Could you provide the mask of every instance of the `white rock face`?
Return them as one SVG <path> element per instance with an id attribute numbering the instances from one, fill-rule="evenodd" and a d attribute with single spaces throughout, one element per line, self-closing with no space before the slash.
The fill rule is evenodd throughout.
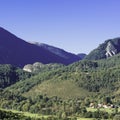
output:
<path id="1" fill-rule="evenodd" d="M 23 67 L 23 70 L 29 72 L 36 73 L 46 70 L 44 71 L 49 70 L 54 70 L 63 66 L 65 65 L 52 63 L 48 64 L 44 64 L 39 62 L 35 62 L 34 64 L 28 64 Z"/>
<path id="2" fill-rule="evenodd" d="M 33 70 L 33 66 L 30 64 L 28 64 L 24 66 L 23 70 L 28 72 L 32 72 Z"/>
<path id="3" fill-rule="evenodd" d="M 45 65 L 39 62 L 35 62 L 37 63 L 34 63 L 32 67 L 33 67 L 33 72 L 37 71 L 41 70 L 39 69 L 45 66 Z"/>
<path id="4" fill-rule="evenodd" d="M 23 70 L 29 72 L 33 72 L 37 71 L 41 68 L 44 67 L 44 64 L 38 62 L 34 63 L 32 66 L 32 64 L 28 64 L 24 66 Z"/>
<path id="5" fill-rule="evenodd" d="M 117 50 L 113 44 L 109 41 L 106 48 L 106 57 L 110 57 L 116 54 L 117 54 Z"/>

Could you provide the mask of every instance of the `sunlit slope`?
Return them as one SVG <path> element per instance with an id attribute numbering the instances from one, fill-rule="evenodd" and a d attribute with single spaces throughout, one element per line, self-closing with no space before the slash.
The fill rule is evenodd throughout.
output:
<path id="1" fill-rule="evenodd" d="M 52 81 L 48 80 L 50 81 L 45 81 L 41 84 L 35 86 L 29 91 L 23 94 L 28 97 L 31 96 L 35 97 L 37 95 L 46 94 L 46 95 L 51 97 L 53 96 L 57 96 L 64 99 L 68 99 L 80 97 L 84 97 L 90 95 L 90 93 L 86 90 L 79 87 L 73 82 L 69 80 L 61 81 Z"/>

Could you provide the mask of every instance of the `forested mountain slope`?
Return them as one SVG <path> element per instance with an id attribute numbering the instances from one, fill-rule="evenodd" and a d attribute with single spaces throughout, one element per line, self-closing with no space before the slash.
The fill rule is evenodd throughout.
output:
<path id="1" fill-rule="evenodd" d="M 108 90 L 111 94 L 114 92 L 118 90 L 119 81 L 120 77 L 120 54 L 116 55 L 107 59 L 97 61 L 83 60 L 72 64 L 68 66 L 62 66 L 61 68 L 57 68 L 50 71 L 47 71 L 47 69 L 43 71 L 42 72 L 40 67 L 40 73 L 30 78 L 23 81 L 21 81 L 10 87 L 7 89 L 14 91 L 24 94 L 26 96 L 33 95 L 33 97 L 36 93 L 38 95 L 40 94 L 44 94 L 52 96 L 57 96 L 65 98 L 72 98 L 73 96 L 77 98 L 78 97 L 88 95 L 88 93 L 93 94 L 99 93 L 104 94 L 103 93 L 107 94 Z M 71 90 L 72 88 L 72 93 L 70 97 L 68 94 Z M 84 95 L 82 94 L 83 90 L 86 94 Z M 104 89 L 104 93 L 103 91 Z M 64 91 L 64 95 L 63 93 Z"/>
<path id="2" fill-rule="evenodd" d="M 52 114 L 53 115 L 63 114 L 63 113 L 69 116 L 76 115 L 85 115 L 90 117 L 91 116 L 95 118 L 94 114 L 89 112 L 88 113 L 84 106 L 89 107 L 90 103 L 94 103 L 97 107 L 98 104 L 104 104 L 110 106 L 111 104 L 114 106 L 119 106 L 120 100 L 120 53 L 109 58 L 96 61 L 90 60 L 83 60 L 72 64 L 68 66 L 54 67 L 57 69 L 53 69 L 49 70 L 49 66 L 45 65 L 43 68 L 37 69 L 37 73 L 29 78 L 22 80 L 21 80 L 10 86 L 6 88 L 0 90 L 0 106 L 3 108 L 11 109 L 15 109 L 21 111 L 28 111 L 34 113 L 38 113 L 46 115 Z M 99 111 L 99 114 L 98 114 L 100 118 L 112 118 L 111 116 L 109 117 L 109 113 L 103 113 Z M 115 116 L 117 114 L 112 114 L 112 116 Z M 100 117 L 100 113 L 101 115 L 103 117 Z M 98 118 L 98 116 L 95 117 Z"/>
<path id="3" fill-rule="evenodd" d="M 120 38 L 113 38 L 115 39 L 110 39 L 105 41 L 105 42 L 101 44 L 95 49 L 88 54 L 85 58 L 91 60 L 97 60 L 107 58 L 115 55 L 119 53 L 120 53 Z"/>
<path id="4" fill-rule="evenodd" d="M 31 73 L 26 72 L 21 69 L 16 67 L 9 64 L 7 64 L 1 65 L 0 63 L 0 88 L 5 88 L 11 85 L 16 83 L 17 82 L 21 80 L 24 80 L 31 77 L 33 74 Z"/>

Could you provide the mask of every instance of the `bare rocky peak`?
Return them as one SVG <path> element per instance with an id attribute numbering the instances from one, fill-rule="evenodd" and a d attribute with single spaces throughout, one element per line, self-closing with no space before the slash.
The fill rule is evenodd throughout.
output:
<path id="1" fill-rule="evenodd" d="M 116 54 L 117 54 L 117 50 L 114 45 L 113 45 L 111 41 L 110 40 L 107 44 L 106 51 L 106 57 L 110 57 Z"/>

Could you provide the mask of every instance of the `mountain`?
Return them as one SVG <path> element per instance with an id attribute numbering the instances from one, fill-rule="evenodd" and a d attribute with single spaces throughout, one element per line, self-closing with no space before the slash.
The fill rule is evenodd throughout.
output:
<path id="1" fill-rule="evenodd" d="M 11 85 L 16 83 L 17 82 L 21 80 L 24 80 L 31 77 L 33 74 L 28 72 L 26 72 L 21 69 L 16 67 L 9 64 L 7 64 L 1 65 L 0 63 L 0 89 L 3 88 L 5 88 Z"/>
<path id="2" fill-rule="evenodd" d="M 119 53 L 120 53 L 120 38 L 113 38 L 115 39 L 110 39 L 105 41 L 105 42 L 101 44 L 95 49 L 88 54 L 85 58 L 91 60 L 95 60 L 102 59 L 106 58 L 111 57 Z"/>
<path id="3" fill-rule="evenodd" d="M 80 113 L 78 114 L 84 116 L 87 114 L 91 116 L 90 112 L 88 109 L 84 109 L 90 107 L 91 103 L 94 104 L 98 111 L 98 105 L 101 105 L 103 111 L 103 106 L 103 105 L 107 106 L 104 110 L 108 110 L 107 108 L 109 108 L 110 110 L 110 105 L 115 106 L 115 108 L 111 108 L 112 114 L 108 113 L 106 118 L 106 113 L 104 119 L 109 119 L 113 113 L 114 117 L 117 114 L 113 111 L 115 111 L 117 106 L 118 108 L 120 104 L 120 54 L 117 54 L 107 59 L 103 59 L 95 61 L 96 60 L 82 60 L 66 66 L 56 67 L 59 66 L 55 64 L 53 68 L 50 63 L 50 66 L 39 63 L 38 62 L 30 66 L 37 68 L 37 74 L 35 74 L 29 78 L 25 79 L 18 80 L 18 81 L 6 88 L 0 89 L 0 106 L 5 109 L 16 110 L 27 112 L 35 113 L 45 115 L 55 115 L 55 117 L 59 115 L 58 113 L 64 112 L 69 113 L 66 115 L 71 116 L 76 115 L 76 113 Z M 5 76 L 4 75 L 4 69 L 0 69 L 1 73 L 0 76 L 5 79 L 9 83 L 8 79 L 5 77 L 7 75 L 5 71 Z M 102 119 L 104 115 L 102 111 L 102 116 L 100 119 Z M 99 112 L 98 115 L 100 114 L 101 108 L 99 108 Z M 82 114 L 84 110 L 86 114 Z M 1 80 L 0 78 L 1 82 L 2 84 L 2 78 Z M 86 118 L 92 118 L 90 117 L 86 116 L 88 117 Z M 58 120 L 62 120 L 61 118 Z M 69 119 L 65 119 L 63 120 L 67 120 Z M 91 113 L 94 114 L 94 112 Z M 98 118 L 98 116 L 95 117 Z M 96 110 L 95 113 L 96 115 Z"/>
<path id="4" fill-rule="evenodd" d="M 76 55 L 78 56 L 82 59 L 84 59 L 86 55 L 85 53 L 80 53 Z"/>
<path id="5" fill-rule="evenodd" d="M 58 65 L 50 66 L 39 63 L 37 66 L 42 66 L 36 70 L 39 72 L 30 78 L 20 81 L 19 81 L 15 84 L 7 88 L 6 89 L 14 92 L 23 94 L 26 97 L 36 97 L 36 95 L 46 95 L 50 97 L 56 96 L 61 98 L 64 99 L 69 99 L 83 97 L 94 96 L 98 94 L 98 96 L 102 96 L 106 95 L 113 96 L 117 99 L 119 98 L 120 90 L 119 77 L 120 79 L 120 54 L 116 55 L 107 59 L 104 59 L 96 61 L 90 60 L 82 60 L 69 65 L 70 66 L 63 66 L 59 67 Z M 31 66 L 35 66 L 34 64 Z"/>
<path id="6" fill-rule="evenodd" d="M 29 73 L 10 65 L 0 65 L 0 104 L 1 108 L 9 110 L 16 110 L 26 112 L 36 113 L 42 116 L 47 115 L 51 115 L 50 120 L 52 116 L 58 117 L 59 117 L 59 120 L 75 120 L 80 116 L 87 118 L 99 119 L 113 119 L 113 117 L 117 115 L 119 120 L 119 114 L 118 110 L 120 109 L 120 64 L 119 41 L 119 38 L 115 38 L 117 39 L 108 40 L 104 43 L 99 46 L 99 48 L 95 50 L 99 53 L 99 49 L 101 50 L 100 55 L 104 53 L 107 59 L 95 60 L 89 60 L 85 59 L 80 61 L 75 62 L 67 66 L 59 64 L 45 64 L 37 62 L 33 64 L 29 64 L 24 67 L 24 70 L 30 70 Z M 106 112 L 109 108 L 110 112 Z M 77 117 L 74 119 L 73 116 Z M 49 119 L 47 116 L 46 120 Z M 68 116 L 68 119 L 65 118 Z M 98 105 L 102 105 L 101 107 Z"/>
<path id="7" fill-rule="evenodd" d="M 76 61 L 79 61 L 81 58 L 74 54 L 69 52 L 67 52 L 64 50 L 50 45 L 42 43 L 41 43 L 36 42 L 32 43 L 42 48 L 47 50 L 56 55 L 62 58 L 67 60 L 68 61 L 70 62 L 68 63 L 72 63 Z"/>
<path id="8" fill-rule="evenodd" d="M 4 29 L 0 27 L 0 64 L 10 64 L 15 65 L 21 67 L 22 67 L 27 64 L 32 64 L 36 62 L 40 62 L 45 64 L 50 63 L 61 63 L 67 65 L 73 62 L 80 60 L 80 58 L 75 55 L 74 55 L 70 53 L 67 54 L 68 53 L 64 51 L 63 55 L 65 52 L 66 54 L 64 55 L 62 56 L 54 53 L 42 46 L 40 46 L 33 44 L 27 42 L 17 37 L 11 33 Z M 58 48 L 54 49 L 57 50 L 57 49 Z"/>

